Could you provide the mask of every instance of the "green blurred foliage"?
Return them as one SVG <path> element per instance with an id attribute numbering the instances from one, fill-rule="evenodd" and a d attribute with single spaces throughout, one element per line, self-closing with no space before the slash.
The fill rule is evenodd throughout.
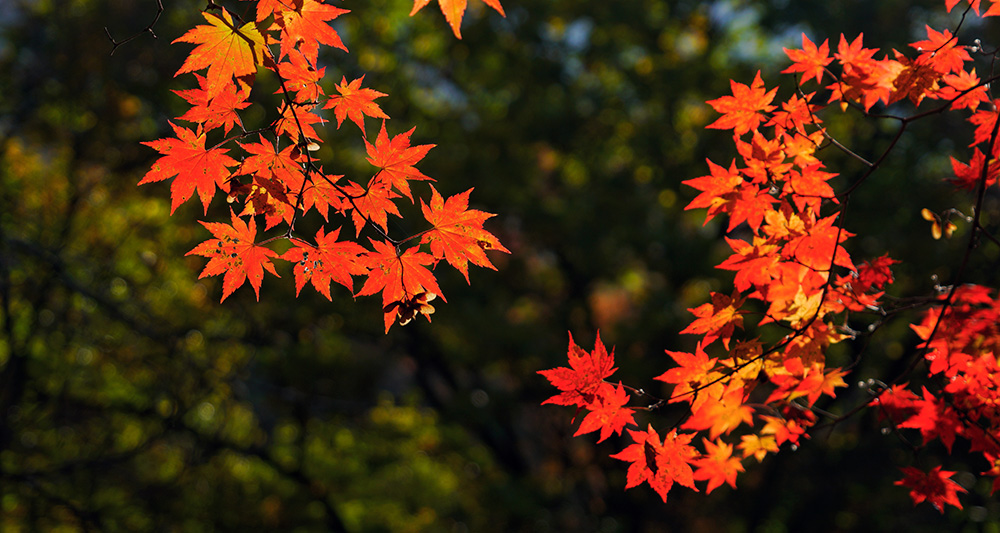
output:
<path id="1" fill-rule="evenodd" d="M 969 511 L 911 508 L 907 494 L 890 485 L 908 458 L 870 415 L 857 416 L 802 447 L 749 467 L 736 492 L 724 487 L 710 495 L 676 489 L 665 505 L 645 487 L 624 492 L 624 465 L 607 457 L 622 444 L 572 437 L 571 412 L 540 404 L 552 391 L 536 371 L 564 364 L 568 330 L 588 348 L 597 329 L 617 350 L 620 379 L 648 388 L 669 362 L 662 349 L 690 349 L 694 339 L 675 334 L 711 290 L 727 290 L 730 278 L 712 267 L 728 254 L 719 220 L 702 226 L 703 213 L 682 211 L 694 194 L 679 182 L 705 173 L 705 157 L 724 164 L 735 156 L 725 132 L 702 130 L 714 117 L 704 101 L 729 92 L 729 79 L 746 81 L 760 68 L 769 87 L 784 82 L 782 46 L 798 46 L 801 31 L 819 39 L 864 31 L 870 42 L 903 48 L 928 22 L 949 25 L 938 1 L 828 2 L 510 0 L 505 19 L 473 0 L 459 42 L 433 6 L 409 19 L 410 0 L 371 0 L 336 22 L 351 53 L 324 52 L 328 92 L 342 75 L 390 95 L 382 99 L 391 135 L 416 127 L 412 142 L 437 144 L 420 167 L 446 196 L 474 187 L 474 207 L 499 214 L 488 224 L 513 254 L 493 257 L 499 271 L 474 270 L 468 287 L 457 273 L 441 274 L 449 304 L 439 306 L 432 325 L 422 321 L 383 335 L 379 302 L 337 291 L 332 303 L 307 290 L 295 299 L 290 268 L 265 281 L 258 304 L 246 288 L 219 305 L 220 279 L 196 279 L 203 262 L 183 255 L 206 237 L 199 207 L 190 202 L 168 217 L 167 184 L 135 187 L 155 155 L 138 142 L 162 137 L 184 105 L 170 90 L 190 88 L 192 77 L 171 78 L 189 48 L 168 43 L 199 22 L 199 1 L 170 2 L 154 29 L 110 53 L 105 27 L 118 39 L 143 28 L 156 14 L 155 1 L 15 1 L 0 3 L 0 528 L 4 531 L 745 531 L 996 530 L 1000 511 L 985 482 L 960 473 Z M 959 121 L 918 127 L 851 205 L 852 255 L 863 260 L 889 251 L 902 260 L 896 279 L 901 293 L 931 289 L 928 269 L 960 250 L 957 242 L 930 244 L 920 208 L 968 207 L 943 184 L 949 152 L 968 143 Z M 866 353 L 852 375 L 860 379 L 897 372 L 916 342 L 901 320 L 834 357 Z M 869 157 L 892 138 L 892 124 L 859 120 L 850 114 L 826 119 L 837 138 Z M 326 124 L 321 152 L 328 173 L 364 173 L 364 151 L 356 137 Z M 862 170 L 848 157 L 829 152 L 827 161 L 846 184 Z M 852 387 L 831 410 L 841 412 L 860 402 L 864 393 Z M 229 216 L 221 199 L 208 211 L 210 221 Z M 258 121 L 272 111 L 253 105 L 245 119 Z M 640 420 L 669 426 L 673 412 Z M 393 227 L 402 234 L 424 228 Z"/>

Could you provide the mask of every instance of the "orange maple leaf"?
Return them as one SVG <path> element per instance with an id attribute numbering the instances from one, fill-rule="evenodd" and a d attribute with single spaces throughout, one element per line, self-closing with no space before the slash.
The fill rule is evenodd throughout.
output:
<path id="1" fill-rule="evenodd" d="M 421 242 L 430 244 L 431 252 L 436 258 L 444 258 L 464 275 L 468 283 L 468 263 L 496 270 L 485 254 L 485 250 L 495 250 L 510 253 L 494 235 L 483 229 L 483 223 L 495 215 L 482 211 L 468 209 L 468 200 L 471 190 L 449 197 L 446 201 L 432 185 L 432 195 L 430 206 L 421 201 L 421 208 L 426 220 L 435 227 L 423 234 Z"/>
<path id="2" fill-rule="evenodd" d="M 695 353 L 675 352 L 667 350 L 666 353 L 672 357 L 679 366 L 668 370 L 654 379 L 676 385 L 668 401 L 673 402 L 685 401 L 691 403 L 694 409 L 715 393 L 722 390 L 723 384 L 715 382 L 720 374 L 712 371 L 716 365 L 717 359 L 708 357 L 700 341 L 696 346 Z M 704 394 L 697 393 L 704 390 Z"/>
<path id="3" fill-rule="evenodd" d="M 320 137 L 311 125 L 311 124 L 324 122 L 323 118 L 312 112 L 312 106 L 295 105 L 289 106 L 283 101 L 278 112 L 282 115 L 274 124 L 275 130 L 278 135 L 287 135 L 294 142 L 298 143 L 300 138 L 300 132 L 308 141 L 319 141 Z"/>
<path id="4" fill-rule="evenodd" d="M 806 432 L 806 428 L 795 418 L 763 415 L 761 418 L 765 421 L 765 426 L 761 429 L 760 434 L 773 436 L 776 445 L 779 446 L 786 442 L 790 442 L 793 445 L 797 445 L 802 437 L 809 438 L 809 436 Z"/>
<path id="5" fill-rule="evenodd" d="M 256 175 L 264 178 L 273 179 L 280 183 L 283 195 L 287 192 L 297 192 L 302 186 L 304 178 L 301 167 L 305 159 L 298 150 L 296 146 L 290 145 L 279 151 L 275 145 L 260 136 L 259 142 L 253 142 L 245 144 L 236 143 L 250 155 L 242 163 L 237 173 L 241 175 Z"/>
<path id="6" fill-rule="evenodd" d="M 690 463 L 699 453 L 689 444 L 694 434 L 678 434 L 675 430 L 665 435 L 662 444 L 656 431 L 649 425 L 646 431 L 627 430 L 636 443 L 609 457 L 633 463 L 628 467 L 626 489 L 637 486 L 645 481 L 666 501 L 667 495 L 675 482 L 696 491 L 693 474 Z"/>
<path id="7" fill-rule="evenodd" d="M 739 309 L 745 300 L 739 297 L 738 291 L 734 291 L 732 296 L 711 292 L 711 303 L 706 303 L 696 308 L 687 309 L 698 318 L 680 333 L 685 334 L 704 334 L 703 346 L 709 345 L 717 339 L 721 338 L 724 346 L 728 351 L 730 339 L 736 327 L 743 328 L 743 316 L 746 312 Z"/>
<path id="8" fill-rule="evenodd" d="M 297 292 L 297 296 L 306 283 L 310 281 L 315 289 L 331 301 L 330 282 L 339 283 L 353 292 L 353 282 L 352 275 L 368 274 L 368 269 L 362 264 L 361 257 L 366 251 L 363 247 L 352 241 L 337 241 L 340 227 L 327 234 L 322 227 L 316 232 L 316 247 L 297 239 L 293 239 L 295 246 L 287 251 L 280 258 L 295 264 L 294 271 Z"/>
<path id="9" fill-rule="evenodd" d="M 416 299 L 429 294 L 439 296 L 446 302 L 433 274 L 425 267 L 434 263 L 434 258 L 429 254 L 420 252 L 417 246 L 400 253 L 394 245 L 389 242 L 371 240 L 374 250 L 366 253 L 361 259 L 362 264 L 369 269 L 368 278 L 356 296 L 372 295 L 381 291 L 383 298 L 383 307 L 386 333 L 404 309 Z"/>
<path id="10" fill-rule="evenodd" d="M 257 12 L 256 22 L 260 22 L 273 14 L 279 13 L 283 11 L 299 9 L 304 0 L 258 0 L 256 8 Z"/>
<path id="11" fill-rule="evenodd" d="M 848 253 L 839 243 L 843 242 L 853 234 L 834 225 L 837 215 L 833 215 L 817 221 L 809 228 L 805 234 L 792 238 L 785 246 L 782 252 L 784 256 L 794 260 L 818 272 L 828 271 L 831 266 L 831 258 L 834 264 L 856 271 Z"/>
<path id="12" fill-rule="evenodd" d="M 744 403 L 744 387 L 738 384 L 734 385 L 732 381 L 723 395 L 717 398 L 711 397 L 697 408 L 683 426 L 687 429 L 702 430 L 709 429 L 710 438 L 715 439 L 722 433 L 729 434 L 741 424 L 753 425 L 753 409 Z"/>
<path id="13" fill-rule="evenodd" d="M 320 43 L 338 48 L 346 52 L 348 51 L 337 32 L 327 22 L 349 12 L 350 11 L 312 0 L 297 0 L 293 9 L 274 9 L 275 22 L 271 29 L 276 28 L 280 30 L 281 58 L 290 53 L 293 48 L 297 47 L 310 63 L 316 64 L 318 56 L 318 47 Z"/>
<path id="14" fill-rule="evenodd" d="M 265 270 L 280 278 L 269 258 L 277 257 L 277 253 L 265 247 L 255 244 L 256 232 L 256 222 L 252 216 L 248 224 L 231 211 L 232 224 L 199 222 L 217 238 L 204 241 L 186 254 L 208 257 L 209 261 L 199 276 L 199 279 L 224 273 L 222 302 L 249 279 L 259 302 L 259 291 Z"/>
<path id="15" fill-rule="evenodd" d="M 327 175 L 312 171 L 307 185 L 302 193 L 302 209 L 303 213 L 314 207 L 327 222 L 330 207 L 336 210 L 343 210 L 350 206 L 349 202 L 341 191 L 335 185 L 344 175 Z"/>
<path id="16" fill-rule="evenodd" d="M 337 119 L 338 129 L 347 117 L 362 130 L 362 134 L 365 135 L 364 119 L 365 115 L 375 118 L 389 119 L 389 118 L 373 100 L 388 95 L 369 88 L 361 88 L 364 76 L 348 83 L 345 76 L 336 87 L 340 95 L 331 97 L 324 109 L 333 109 Z"/>
<path id="17" fill-rule="evenodd" d="M 758 462 L 762 462 L 767 453 L 776 453 L 779 449 L 774 436 L 770 435 L 760 436 L 756 434 L 750 434 L 741 436 L 741 444 L 737 447 L 743 451 L 743 459 L 752 456 L 756 458 Z"/>
<path id="18" fill-rule="evenodd" d="M 790 195 L 797 208 L 801 211 L 805 211 L 807 206 L 811 207 L 813 212 L 819 212 L 823 199 L 828 199 L 834 203 L 839 203 L 832 188 L 827 182 L 838 174 L 822 171 L 822 164 L 815 163 L 801 167 L 801 172 L 793 170 L 789 172 L 782 191 L 786 195 Z"/>
<path id="19" fill-rule="evenodd" d="M 352 218 L 358 237 L 367 223 L 371 223 L 380 227 L 386 232 L 388 225 L 388 214 L 401 217 L 393 198 L 399 197 L 384 184 L 377 182 L 373 179 L 366 190 L 354 182 L 350 182 L 341 189 L 347 194 L 349 199 L 342 202 L 342 208 L 353 207 Z"/>
<path id="20" fill-rule="evenodd" d="M 748 86 L 731 80 L 732 96 L 724 96 L 707 102 L 716 111 L 724 115 L 705 128 L 722 129 L 733 129 L 736 135 L 741 135 L 757 128 L 765 119 L 763 113 L 767 113 L 773 110 L 776 106 L 769 105 L 775 96 L 777 88 L 767 92 L 758 70 L 753 82 Z"/>
<path id="21" fill-rule="evenodd" d="M 818 47 L 803 32 L 802 36 L 803 46 L 801 50 L 782 48 L 794 64 L 781 72 L 790 73 L 799 72 L 804 73 L 799 83 L 804 83 L 812 79 L 821 82 L 826 67 L 833 59 L 829 57 L 829 43 L 827 39 Z"/>
<path id="22" fill-rule="evenodd" d="M 447 21 L 457 38 L 461 39 L 460 28 L 463 16 L 467 7 L 467 0 L 438 0 L 439 6 Z M 431 0 L 414 0 L 414 5 L 410 13 L 410 17 L 414 15 L 425 6 L 429 4 Z M 482 0 L 489 6 L 505 17 L 505 13 L 499 1 L 500 0 Z"/>
<path id="23" fill-rule="evenodd" d="M 263 37 L 251 21 L 237 28 L 228 12 L 223 9 L 220 15 L 214 13 L 202 12 L 203 16 L 210 25 L 199 25 L 173 41 L 197 44 L 175 75 L 199 70 L 207 67 L 206 99 L 212 99 L 231 83 L 234 75 L 237 79 L 254 75 L 258 65 L 262 64 L 266 53 Z"/>
<path id="24" fill-rule="evenodd" d="M 606 394 L 602 394 L 592 403 L 588 407 L 593 410 L 585 416 L 574 437 L 594 431 L 600 430 L 599 438 L 597 442 L 601 442 L 608 438 L 612 431 L 621 436 L 622 431 L 627 424 L 636 425 L 633 414 L 635 410 L 623 407 L 628 403 L 630 397 L 625 391 L 620 382 L 617 389 L 609 387 Z"/>
<path id="25" fill-rule="evenodd" d="M 227 136 L 233 126 L 237 124 L 242 125 L 242 121 L 237 111 L 244 109 L 251 104 L 246 100 L 250 92 L 242 90 L 235 84 L 226 84 L 218 94 L 210 98 L 207 91 L 208 83 L 207 78 L 195 73 L 200 89 L 178 90 L 172 91 L 193 106 L 177 119 L 202 124 L 205 132 L 222 125 Z"/>
<path id="26" fill-rule="evenodd" d="M 703 225 L 708 223 L 716 214 L 726 213 L 733 198 L 739 191 L 744 180 L 736 166 L 735 159 L 731 163 L 729 169 L 716 164 L 706 158 L 711 173 L 707 175 L 681 182 L 702 192 L 686 206 L 685 210 L 700 208 L 709 208 Z"/>
<path id="27" fill-rule="evenodd" d="M 740 291 L 747 291 L 752 285 L 759 288 L 766 287 L 777 274 L 775 268 L 781 260 L 777 255 L 779 246 L 761 237 L 753 237 L 753 244 L 737 239 L 724 238 L 735 253 L 717 266 L 717 268 L 736 271 L 734 282 L 736 289 Z"/>
<path id="28" fill-rule="evenodd" d="M 739 457 L 732 457 L 733 445 L 719 440 L 713 442 L 702 438 L 706 451 L 704 455 L 691 463 L 698 468 L 694 473 L 694 480 L 707 480 L 706 493 L 710 493 L 725 482 L 735 489 L 737 475 L 745 470 Z"/>
<path id="29" fill-rule="evenodd" d="M 320 82 L 325 74 L 325 67 L 316 69 L 298 49 L 292 49 L 288 55 L 288 61 L 279 63 L 277 67 L 278 74 L 286 82 L 276 90 L 274 94 L 282 94 L 286 89 L 294 94 L 293 102 L 303 104 L 317 101 L 320 96 L 326 96 Z"/>
<path id="30" fill-rule="evenodd" d="M 925 26 L 928 36 L 927 40 L 915 42 L 909 45 L 922 53 L 917 60 L 928 63 L 933 69 L 942 74 L 959 73 L 964 71 L 964 62 L 973 60 L 964 46 L 959 45 L 958 39 L 947 29 L 939 32 L 929 26 Z"/>
<path id="31" fill-rule="evenodd" d="M 163 156 L 156 161 L 138 184 L 157 182 L 176 176 L 171 185 L 171 214 L 197 190 L 206 212 L 217 188 L 228 190 L 227 181 L 231 174 L 227 167 L 235 166 L 239 163 L 226 155 L 228 149 L 219 148 L 205 149 L 205 135 L 170 123 L 177 137 L 145 142 L 142 143 L 158 151 Z"/>
<path id="32" fill-rule="evenodd" d="M 386 188 L 393 187 L 408 198 L 413 201 L 408 182 L 410 180 L 433 180 L 414 167 L 435 145 L 424 145 L 410 146 L 410 137 L 415 128 L 395 136 L 390 140 L 385 127 L 384 119 L 374 145 L 365 140 L 369 163 L 382 170 L 373 179 L 385 184 Z"/>
<path id="33" fill-rule="evenodd" d="M 986 91 L 986 87 L 982 85 L 974 67 L 969 71 L 963 71 L 956 74 L 947 74 L 940 79 L 944 84 L 934 96 L 947 100 L 954 100 L 951 107 L 955 110 L 967 108 L 974 112 L 978 109 L 979 104 L 989 101 Z"/>

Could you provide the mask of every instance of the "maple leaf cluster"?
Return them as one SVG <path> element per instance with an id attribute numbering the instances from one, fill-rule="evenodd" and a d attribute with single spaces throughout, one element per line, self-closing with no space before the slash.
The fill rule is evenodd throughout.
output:
<path id="1" fill-rule="evenodd" d="M 223 275 L 223 301 L 248 280 L 259 298 L 264 271 L 278 276 L 273 260 L 291 262 L 297 295 L 307 284 L 330 300 L 332 282 L 343 286 L 354 296 L 382 294 L 385 331 L 395 322 L 405 324 L 420 314 L 430 318 L 435 297 L 446 301 L 432 270 L 442 260 L 460 271 L 468 282 L 468 264 L 495 269 L 485 251 L 509 252 L 483 225 L 493 214 L 469 208 L 470 190 L 445 198 L 431 185 L 429 201 L 419 200 L 428 229 L 402 238 L 389 235 L 388 216 L 401 217 L 398 202 L 415 202 L 413 182 L 433 180 L 416 167 L 434 145 L 410 143 L 414 129 L 390 136 L 386 125 L 389 118 L 376 101 L 387 94 L 363 86 L 364 77 L 338 83 L 328 95 L 319 56 L 320 45 L 348 50 L 331 22 L 350 11 L 316 0 L 259 0 L 253 20 L 247 20 L 213 2 L 202 15 L 205 21 L 174 41 L 196 45 L 174 76 L 192 72 L 199 88 L 174 91 L 192 107 L 175 119 L 191 126 L 171 124 L 175 136 L 144 143 L 161 154 L 138 184 L 170 180 L 171 213 L 197 193 L 206 216 L 220 190 L 231 205 L 230 222 L 201 222 L 214 236 L 188 252 L 209 259 L 200 277 Z M 330 172 L 314 154 L 322 141 L 313 125 L 326 123 L 325 110 L 335 116 L 338 130 L 347 119 L 360 129 L 372 170 L 370 179 L 357 181 Z M 252 104 L 251 95 L 258 70 L 267 69 L 278 81 L 281 103 L 268 124 L 253 130 L 244 123 L 241 112 Z M 457 37 L 466 0 L 438 0 Z M 297 235 L 296 223 L 313 210 L 325 222 L 313 236 Z M 382 121 L 372 143 L 367 134 L 366 117 Z M 258 241 L 257 218 L 273 236 Z M 293 245 L 281 254 L 270 247 L 285 241 Z M 415 0 L 414 13 L 429 1 Z M 340 231 L 349 219 L 354 231 Z M 486 2 L 503 14 L 497 0 Z M 355 293 L 355 277 L 365 281 Z"/>
<path id="2" fill-rule="evenodd" d="M 865 313 L 887 319 L 899 314 L 884 302 L 895 262 L 888 254 L 856 263 L 846 247 L 852 234 L 844 225 L 844 204 L 885 158 L 892 146 L 873 164 L 855 153 L 827 133 L 821 115 L 837 111 L 895 117 L 904 131 L 910 122 L 947 112 L 964 113 L 973 130 L 972 156 L 967 164 L 952 158 L 953 176 L 947 179 L 959 189 L 979 191 L 979 214 L 983 192 L 1000 178 L 997 101 L 988 96 L 988 83 L 977 76 L 972 52 L 982 51 L 981 45 L 963 45 L 955 34 L 926 27 L 927 38 L 910 44 L 913 54 L 865 48 L 863 35 L 841 39 L 832 57 L 829 39 L 819 44 L 802 35 L 802 49 L 785 49 L 792 64 L 782 72 L 795 77 L 795 91 L 784 101 L 777 100 L 778 88 L 768 88 L 759 72 L 749 84 L 731 81 L 731 94 L 706 102 L 721 116 L 706 128 L 731 131 L 737 158 L 726 165 L 708 160 L 709 174 L 682 182 L 699 191 L 686 209 L 707 209 L 705 223 L 720 215 L 728 218 L 726 242 L 732 253 L 716 267 L 734 273 L 731 293 L 711 293 L 711 301 L 689 310 L 695 318 L 681 333 L 699 336 L 693 352 L 666 351 L 676 365 L 654 378 L 666 385 L 662 396 L 609 381 L 615 363 L 598 338 L 594 353 L 586 354 L 570 340 L 569 366 L 540 372 L 562 393 L 545 401 L 587 411 L 576 435 L 599 431 L 600 441 L 636 423 L 634 414 L 672 403 L 684 406 L 685 416 L 661 436 L 650 422 L 645 430 L 627 430 L 631 443 L 613 457 L 629 462 L 626 489 L 647 482 L 664 500 L 675 483 L 698 491 L 696 481 L 706 481 L 707 493 L 725 483 L 733 487 L 746 459 L 760 460 L 784 447 L 798 446 L 818 420 L 816 402 L 846 386 L 847 369 L 830 365 L 825 356 L 830 346 L 860 335 L 848 322 Z M 990 466 L 983 474 L 994 477 L 994 491 L 1000 484 L 1000 300 L 984 285 L 956 285 L 946 292 L 922 298 L 930 308 L 912 328 L 923 342 L 916 347 L 926 364 L 921 396 L 911 391 L 909 383 L 897 382 L 871 391 L 871 403 L 899 430 L 919 430 L 925 444 L 939 439 L 949 451 L 959 437 Z M 898 484 L 909 488 L 914 503 L 929 502 L 942 512 L 945 505 L 961 506 L 957 494 L 964 491 L 940 465 L 927 472 L 907 465 Z M 827 148 L 841 150 L 865 166 L 860 178 L 836 190 L 837 174 L 827 170 L 819 155 Z M 935 222 L 934 239 L 958 229 L 946 216 L 926 210 L 922 217 Z M 905 117 L 887 114 L 907 103 L 912 109 L 934 105 Z M 778 342 L 762 342 L 766 329 L 781 331 Z M 982 16 L 1000 15 L 999 1 L 983 12 Z M 981 1 L 969 2 L 965 10 L 980 13 Z M 647 407 L 629 407 L 631 401 L 643 401 Z M 959 0 L 945 1 L 949 12 Z M 977 216 L 973 231 L 983 230 Z"/>

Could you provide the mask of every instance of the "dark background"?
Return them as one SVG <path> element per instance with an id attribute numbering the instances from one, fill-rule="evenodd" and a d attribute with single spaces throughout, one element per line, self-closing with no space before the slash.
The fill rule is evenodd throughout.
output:
<path id="1" fill-rule="evenodd" d="M 498 270 L 473 269 L 469 287 L 455 270 L 438 269 L 448 300 L 433 317 L 383 334 L 380 301 L 335 288 L 332 304 L 308 288 L 296 299 L 290 267 L 264 280 L 259 304 L 246 286 L 220 305 L 221 278 L 197 279 L 204 259 L 183 255 L 207 237 L 199 203 L 190 201 L 169 217 L 169 183 L 135 186 L 157 155 L 139 142 L 168 136 L 168 121 L 184 112 L 184 101 L 169 91 L 193 87 L 193 76 L 172 77 L 191 46 L 169 43 L 202 20 L 199 2 L 170 1 L 153 31 L 111 52 L 105 27 L 119 40 L 139 30 L 157 14 L 155 0 L 8 1 L 0 3 L 0 499 L 2 531 L 620 531 L 999 531 L 1000 507 L 989 495 L 990 480 L 975 477 L 986 466 L 934 446 L 917 454 L 866 411 L 761 464 L 749 459 L 736 491 L 723 487 L 708 495 L 676 486 L 665 505 L 647 485 L 624 492 L 626 464 L 607 457 L 628 443 L 615 437 L 597 446 L 592 435 L 573 439 L 572 409 L 538 405 L 554 391 L 536 371 L 565 364 L 567 332 L 589 350 L 597 330 L 617 354 L 617 380 L 658 392 L 653 378 L 672 364 L 662 350 L 692 350 L 695 337 L 677 335 L 711 291 L 730 292 L 731 274 L 712 267 L 728 255 L 721 219 L 703 226 L 704 210 L 682 211 L 696 193 L 679 182 L 707 173 L 705 157 L 724 165 L 736 156 L 728 132 L 703 129 L 716 115 L 704 102 L 728 93 L 730 78 L 747 84 L 760 69 L 768 87 L 792 84 L 781 47 L 798 47 L 802 31 L 818 42 L 864 32 L 869 47 L 898 48 L 925 37 L 923 25 L 954 28 L 960 17 L 938 1 L 822 2 L 507 0 L 507 19 L 471 0 L 461 41 L 455 40 L 435 4 L 409 19 L 410 0 L 349 1 L 336 25 L 351 53 L 323 51 L 327 92 L 344 75 L 390 95 L 380 100 L 394 135 L 415 126 L 414 144 L 437 144 L 419 167 L 446 196 L 474 187 L 472 207 L 499 214 L 486 225 L 513 253 L 492 255 Z M 959 115 L 920 122 L 852 200 L 848 226 L 855 263 L 887 252 L 901 261 L 892 295 L 926 295 L 955 268 L 965 240 L 933 241 L 920 208 L 969 210 L 973 199 L 948 187 L 949 152 L 966 161 L 971 133 Z M 839 399 L 821 406 L 842 413 L 865 401 L 858 380 L 894 376 L 915 353 L 910 314 L 830 351 L 831 365 L 860 359 Z M 941 462 L 965 488 L 965 511 L 912 506 L 897 466 Z M 831 113 L 824 118 L 837 138 L 870 159 L 886 147 L 896 123 Z M 353 125 L 319 128 L 327 142 L 319 153 L 328 172 L 351 176 L 365 172 L 364 151 Z M 841 187 L 862 171 L 855 161 L 831 150 L 823 155 Z M 974 266 L 980 282 L 996 283 L 997 249 L 985 248 Z M 962 39 L 998 43 L 995 26 L 967 23 Z M 669 412 L 636 419 L 665 428 L 676 419 Z M 207 220 L 228 220 L 227 205 L 217 198 Z M 255 104 L 243 117 L 260 122 L 271 110 Z"/>

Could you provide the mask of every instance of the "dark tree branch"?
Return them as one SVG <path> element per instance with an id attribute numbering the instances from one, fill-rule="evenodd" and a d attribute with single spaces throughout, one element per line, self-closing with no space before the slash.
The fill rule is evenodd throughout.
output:
<path id="1" fill-rule="evenodd" d="M 132 35 L 120 41 L 115 40 L 111 34 L 110 30 L 106 27 L 104 27 L 105 32 L 112 45 L 112 48 L 109 55 L 113 55 L 118 48 L 118 47 L 135 39 L 145 33 L 149 33 L 155 40 L 159 37 L 153 32 L 153 27 L 158 21 L 164 9 L 162 2 L 162 0 L 156 0 L 157 6 L 157 11 L 152 21 L 144 28 Z"/>

